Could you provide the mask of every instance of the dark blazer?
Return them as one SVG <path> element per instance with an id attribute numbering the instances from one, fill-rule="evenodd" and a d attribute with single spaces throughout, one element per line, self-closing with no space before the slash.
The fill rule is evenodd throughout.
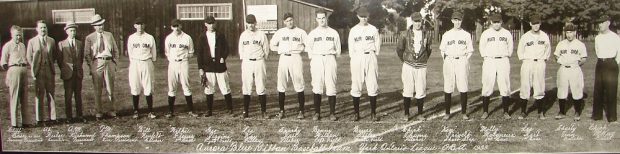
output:
<path id="1" fill-rule="evenodd" d="M 398 39 L 396 49 L 397 54 L 402 61 L 409 64 L 426 64 L 429 57 L 432 51 L 431 47 L 432 39 L 431 35 L 424 30 L 422 30 L 422 36 L 423 38 L 421 44 L 420 52 L 416 54 L 414 51 L 414 43 L 413 38 L 414 36 L 411 28 L 400 35 L 402 36 Z"/>
<path id="2" fill-rule="evenodd" d="M 60 70 L 61 79 L 68 80 L 72 78 L 74 71 L 77 73 L 77 78 L 82 80 L 83 76 L 83 70 L 82 65 L 84 60 L 84 56 L 83 47 L 82 41 L 75 39 L 75 44 L 74 48 L 70 48 L 70 41 L 67 39 L 58 43 L 59 51 L 57 56 L 58 60 L 57 59 Z M 73 68 L 69 67 L 69 64 L 73 64 Z"/>
<path id="3" fill-rule="evenodd" d="M 219 73 L 223 72 L 227 70 L 226 63 L 225 61 L 229 54 L 229 50 L 227 41 L 225 37 L 222 33 L 216 32 L 215 55 L 211 55 L 209 44 L 207 39 L 206 32 L 202 32 L 195 44 L 197 49 L 196 52 L 197 60 L 198 64 L 198 68 L 206 72 L 214 72 Z M 220 59 L 224 59 L 224 63 L 221 63 Z"/>
<path id="4" fill-rule="evenodd" d="M 27 51 L 27 59 L 30 64 L 32 69 L 31 73 L 32 73 L 33 77 L 37 77 L 39 73 L 39 70 L 43 67 L 49 67 L 49 71 L 50 70 L 52 75 L 55 75 L 53 65 L 56 59 L 54 52 L 58 52 L 56 50 L 55 44 L 56 44 L 54 39 L 48 36 L 45 36 L 46 44 L 45 48 L 44 45 L 43 47 L 40 40 L 42 36 L 38 35 L 29 40 L 28 42 Z M 43 51 L 47 54 L 48 62 L 48 66 L 41 66 L 41 55 Z"/>

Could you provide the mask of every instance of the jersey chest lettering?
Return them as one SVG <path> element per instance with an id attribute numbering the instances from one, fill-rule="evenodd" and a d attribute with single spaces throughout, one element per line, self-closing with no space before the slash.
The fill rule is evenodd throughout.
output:
<path id="1" fill-rule="evenodd" d="M 364 40 L 367 41 L 373 41 L 375 40 L 374 36 L 357 36 L 359 37 L 355 37 L 354 40 L 356 42 Z"/>
<path id="2" fill-rule="evenodd" d="M 291 41 L 291 40 L 295 42 L 300 42 L 301 40 L 301 38 L 297 37 L 290 37 L 286 36 L 288 37 L 282 37 L 282 41 Z"/>
<path id="3" fill-rule="evenodd" d="M 150 44 L 142 43 L 135 43 L 131 45 L 134 47 L 132 48 L 149 48 L 152 46 Z"/>
<path id="4" fill-rule="evenodd" d="M 168 44 L 169 48 L 188 48 L 188 45 L 184 44 Z"/>
<path id="5" fill-rule="evenodd" d="M 451 40 L 446 44 L 451 45 L 457 44 L 462 45 L 466 45 L 466 41 L 462 40 Z"/>
<path id="6" fill-rule="evenodd" d="M 505 37 L 491 37 L 487 39 L 488 42 L 499 41 L 503 42 L 507 42 L 508 39 Z"/>
<path id="7" fill-rule="evenodd" d="M 243 41 L 243 43 L 241 44 L 246 45 L 251 45 L 249 44 L 260 45 L 261 43 L 261 41 L 257 40 L 246 40 L 248 41 Z"/>
<path id="8" fill-rule="evenodd" d="M 328 41 L 333 41 L 336 39 L 333 37 L 316 37 L 312 39 L 315 41 L 313 42 Z"/>
<path id="9" fill-rule="evenodd" d="M 560 49 L 560 54 L 562 55 L 570 53 L 571 54 L 578 55 L 579 53 L 579 51 L 575 49 L 562 49 L 561 51 Z"/>

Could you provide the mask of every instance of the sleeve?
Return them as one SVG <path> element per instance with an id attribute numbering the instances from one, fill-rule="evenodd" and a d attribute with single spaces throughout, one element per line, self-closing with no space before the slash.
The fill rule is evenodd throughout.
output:
<path id="1" fill-rule="evenodd" d="M 349 31 L 348 42 L 348 53 L 350 57 L 354 57 L 353 56 L 356 51 L 355 50 L 355 43 L 354 39 L 355 35 L 354 34 L 356 33 L 356 29 L 353 29 L 356 27 L 352 28 L 350 32 Z"/>
<path id="2" fill-rule="evenodd" d="M 170 38 L 168 37 L 166 37 L 164 41 L 164 48 L 163 46 L 164 50 L 164 53 L 166 57 L 169 57 L 169 49 L 170 51 L 169 46 Z"/>
<path id="3" fill-rule="evenodd" d="M 588 57 L 587 50 L 587 49 L 584 43 L 580 43 L 579 52 L 580 52 L 580 56 L 583 58 L 584 58 Z"/>
<path id="4" fill-rule="evenodd" d="M 397 40 L 396 47 L 396 52 L 401 61 L 403 61 L 403 53 L 405 49 L 406 43 L 406 34 L 401 33 L 399 39 Z"/>
<path id="5" fill-rule="evenodd" d="M 26 58 L 28 62 L 31 66 L 31 68 L 34 64 L 33 62 L 34 58 L 33 60 L 34 53 L 33 49 L 32 45 L 33 46 L 31 42 L 33 41 L 28 41 L 28 44 L 26 50 Z"/>
<path id="6" fill-rule="evenodd" d="M 300 45 L 304 46 L 302 48 L 302 52 L 305 50 L 306 46 L 306 44 L 305 43 L 308 38 L 308 34 L 303 30 L 300 30 L 301 35 L 301 39 L 300 43 L 303 43 Z"/>
<path id="7" fill-rule="evenodd" d="M 442 36 L 442 37 L 439 48 L 441 53 L 442 58 L 444 55 L 445 57 L 446 48 L 447 44 L 446 35 L 445 32 Z"/>
<path id="8" fill-rule="evenodd" d="M 375 38 L 375 51 L 376 49 L 375 54 L 378 55 L 379 55 L 380 50 L 381 52 L 380 48 L 381 50 L 382 39 L 380 34 L 377 29 L 376 32 L 374 36 Z"/>
<path id="9" fill-rule="evenodd" d="M 114 52 L 112 52 L 112 54 L 113 60 L 117 60 L 118 58 L 118 53 L 120 53 L 119 49 L 117 45 L 116 40 L 114 36 L 110 34 L 110 38 L 113 39 L 109 41 L 111 42 Z"/>
<path id="10" fill-rule="evenodd" d="M 278 46 L 279 44 L 280 39 L 281 41 L 280 34 L 281 32 L 280 31 L 276 31 L 276 32 L 273 36 L 269 43 L 271 50 L 278 52 L 277 51 Z M 268 50 L 267 52 L 269 52 Z"/>
<path id="11" fill-rule="evenodd" d="M 221 56 L 223 59 L 227 59 L 227 56 L 228 58 L 230 52 L 229 51 L 228 43 L 225 35 L 221 34 L 219 36 L 220 40 L 217 41 L 220 42 L 220 47 L 221 47 L 223 52 Z"/>
<path id="12" fill-rule="evenodd" d="M 561 56 L 560 50 L 562 46 L 562 42 L 559 42 L 556 46 L 555 51 L 554 49 L 553 55 L 555 56 L 555 60 L 556 60 L 558 64 L 563 64 L 558 60 L 560 60 L 560 56 Z"/>
<path id="13" fill-rule="evenodd" d="M 481 35 L 480 39 L 479 40 L 479 51 L 482 58 L 486 57 L 487 52 L 485 51 L 487 50 L 485 50 L 488 38 L 488 33 L 484 32 Z"/>
<path id="14" fill-rule="evenodd" d="M 545 40 L 546 44 L 547 43 L 545 47 L 546 47 L 545 52 L 544 59 L 547 59 L 548 60 L 551 54 L 551 43 L 549 38 L 548 35 L 546 35 Z"/>
<path id="15" fill-rule="evenodd" d="M 6 43 L 2 48 L 2 50 L 0 60 L 0 66 L 8 65 L 8 60 L 10 55 L 8 54 L 9 52 L 9 48 L 8 50 L 9 43 Z"/>
<path id="16" fill-rule="evenodd" d="M 240 36 L 238 43 L 238 51 L 239 57 L 242 61 L 244 58 L 243 50 L 244 52 L 243 43 L 243 32 Z"/>
<path id="17" fill-rule="evenodd" d="M 131 58 L 134 58 L 133 52 L 134 48 L 133 46 L 134 42 L 135 42 L 134 37 L 133 38 L 131 34 L 128 38 L 127 43 L 127 54 L 130 61 L 133 59 Z M 114 57 L 114 54 L 113 55 Z"/>
<path id="18" fill-rule="evenodd" d="M 203 59 L 204 61 L 204 53 L 203 44 L 202 46 L 199 42 L 198 45 L 196 47 L 197 50 L 194 52 L 196 57 L 198 68 L 200 70 L 204 70 L 205 65 Z M 202 36 L 206 34 L 201 34 L 196 41 L 203 41 L 201 40 L 206 39 Z M 194 44 L 194 41 L 190 39 L 192 44 Z M 192 48 L 191 48 L 190 51 L 194 49 Z"/>
<path id="19" fill-rule="evenodd" d="M 157 52 L 156 50 L 157 48 L 154 37 L 153 38 L 152 34 L 150 38 L 152 46 L 151 47 L 152 59 L 151 57 L 152 61 L 156 61 L 157 59 L 156 60 L 157 56 Z"/>
<path id="20" fill-rule="evenodd" d="M 620 46 L 615 46 L 617 47 L 616 50 L 617 53 L 616 54 L 615 59 L 618 64 L 620 64 Z M 616 34 L 616 43 L 620 44 L 620 36 L 617 36 Z"/>
<path id="21" fill-rule="evenodd" d="M 506 34 L 508 45 L 507 43 L 508 47 L 508 57 L 511 57 L 514 51 L 514 41 L 512 35 L 509 31 L 505 31 L 507 32 Z"/>
<path id="22" fill-rule="evenodd" d="M 304 51 L 308 53 L 309 54 L 313 53 L 312 52 L 313 44 L 314 46 L 313 34 L 314 33 L 310 32 L 303 41 L 304 41 Z"/>
<path id="23" fill-rule="evenodd" d="M 61 42 L 58 42 L 57 44 L 57 48 L 55 56 L 56 61 L 59 68 L 60 69 L 62 69 L 63 65 L 62 64 L 64 58 L 63 54 L 63 52 L 64 54 L 63 49 L 61 45 Z"/>
<path id="24" fill-rule="evenodd" d="M 519 60 L 523 60 L 524 58 L 524 50 L 525 40 L 526 42 L 525 37 L 525 35 L 524 35 L 520 38 L 517 48 L 517 55 L 519 59 Z"/>
<path id="25" fill-rule="evenodd" d="M 336 52 L 336 56 L 339 57 L 340 57 L 341 53 L 341 43 L 340 38 L 338 32 L 337 33 L 334 29 L 332 32 L 335 39 L 334 40 L 334 46 L 335 46 L 334 48 Z"/>
<path id="26" fill-rule="evenodd" d="M 270 47 L 268 43 L 269 41 L 269 40 L 265 34 L 263 32 L 263 38 L 264 42 L 263 40 L 264 43 L 263 44 L 264 58 L 268 58 L 269 56 Z"/>
<path id="27" fill-rule="evenodd" d="M 85 40 L 84 48 L 83 52 L 84 50 L 84 59 L 86 62 L 88 66 L 90 66 L 92 62 L 92 51 L 90 47 L 92 46 L 92 40 L 88 38 L 90 37 L 88 35 Z"/>
<path id="28" fill-rule="evenodd" d="M 474 50 L 475 50 L 473 46 L 473 41 L 471 35 L 472 34 L 466 33 L 468 34 L 466 40 L 468 40 L 467 43 L 467 55 L 470 56 L 472 55 Z"/>

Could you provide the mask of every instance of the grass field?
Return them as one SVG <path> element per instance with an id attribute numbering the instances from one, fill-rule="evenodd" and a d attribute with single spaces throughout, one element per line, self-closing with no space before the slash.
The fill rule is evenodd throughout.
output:
<path id="1" fill-rule="evenodd" d="M 615 133 L 620 130 L 620 126 L 608 124 L 605 120 L 595 122 L 588 118 L 592 110 L 592 94 L 594 79 L 594 67 L 596 59 L 592 43 L 588 43 L 588 62 L 583 66 L 585 81 L 586 104 L 581 121 L 574 122 L 571 117 L 560 120 L 551 119 L 558 111 L 555 95 L 557 63 L 547 62 L 546 81 L 546 96 L 549 101 L 546 105 L 548 119 L 539 121 L 534 110 L 523 120 L 503 120 L 497 91 L 493 96 L 490 107 L 491 115 L 487 120 L 479 120 L 482 113 L 480 101 L 482 59 L 476 50 L 470 62 L 468 113 L 474 120 L 463 122 L 459 114 L 455 114 L 447 121 L 442 120 L 443 84 L 441 72 L 442 61 L 436 49 L 430 57 L 428 71 L 425 110 L 428 121 L 413 121 L 405 122 L 400 119 L 403 113 L 402 100 L 401 63 L 392 46 L 384 46 L 379 57 L 379 81 L 378 111 L 381 121 L 371 123 L 369 104 L 364 94 L 361 103 L 361 121 L 351 122 L 354 113 L 350 94 L 350 74 L 349 57 L 345 54 L 338 59 L 338 89 L 336 110 L 339 121 L 328 121 L 329 107 L 325 96 L 321 105 L 323 121 L 311 121 L 313 111 L 309 67 L 309 60 L 304 57 L 304 70 L 306 89 L 306 120 L 296 120 L 297 101 L 290 85 L 286 101 L 287 117 L 284 121 L 274 118 L 278 111 L 276 85 L 277 55 L 270 56 L 267 62 L 267 75 L 268 113 L 272 119 L 259 119 L 258 97 L 252 97 L 250 119 L 240 119 L 242 110 L 240 64 L 238 57 L 229 57 L 228 62 L 234 106 L 234 117 L 227 115 L 222 95 L 215 95 L 214 116 L 207 118 L 186 118 L 181 116 L 170 119 L 161 117 L 167 110 L 167 61 L 161 57 L 156 63 L 154 98 L 158 119 L 150 119 L 143 117 L 137 120 L 130 117 L 131 103 L 127 78 L 127 58 L 119 61 L 115 92 L 121 112 L 121 118 L 82 123 L 53 125 L 47 128 L 30 128 L 17 131 L 9 129 L 8 101 L 4 101 L 5 109 L 0 111 L 2 118 L 2 149 L 14 151 L 30 150 L 43 151 L 171 152 L 386 152 L 565 152 L 620 151 L 620 139 Z M 205 96 L 197 78 L 198 74 L 195 60 L 191 60 L 190 73 L 197 76 L 191 80 L 195 106 L 200 113 L 206 110 Z M 520 64 L 515 53 L 511 60 L 511 88 L 514 92 L 513 98 L 518 98 Z M 84 91 L 85 115 L 93 115 L 92 81 L 90 76 L 85 76 Z M 56 89 L 57 110 L 60 117 L 64 117 L 64 100 L 62 84 L 57 74 Z M 94 141 L 74 142 L 69 132 L 95 135 Z M 44 141 L 38 142 L 25 142 L 9 141 L 11 136 L 18 137 L 21 133 L 33 138 L 41 137 Z M 175 110 L 182 113 L 186 110 L 184 98 L 177 97 Z M 453 94 L 452 112 L 460 114 L 459 96 Z M 47 133 L 59 133 L 65 141 L 48 141 Z M 0 89 L 0 100 L 8 100 L 7 87 L 3 85 Z M 145 108 L 146 104 L 142 96 L 140 105 Z M 416 106 L 411 106 L 412 115 L 416 113 Z M 572 105 L 570 105 L 569 115 L 573 115 Z M 7 72 L 1 72 L 3 80 Z M 176 96 L 183 96 L 180 90 Z M 34 98 L 28 98 L 32 104 Z"/>

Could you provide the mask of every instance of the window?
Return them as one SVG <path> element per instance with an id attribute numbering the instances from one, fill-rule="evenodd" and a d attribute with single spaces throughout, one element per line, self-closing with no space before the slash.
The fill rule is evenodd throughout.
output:
<path id="1" fill-rule="evenodd" d="M 183 20 L 204 20 L 205 15 L 209 15 L 213 16 L 217 20 L 232 20 L 232 3 L 214 3 L 212 4 L 177 4 L 177 18 Z"/>
<path id="2" fill-rule="evenodd" d="M 52 10 L 52 14 L 53 18 L 55 24 L 64 24 L 70 21 L 74 21 L 76 23 L 90 23 L 90 18 L 95 15 L 95 9 L 93 8 L 89 8 L 85 9 L 77 9 L 57 10 Z"/>

